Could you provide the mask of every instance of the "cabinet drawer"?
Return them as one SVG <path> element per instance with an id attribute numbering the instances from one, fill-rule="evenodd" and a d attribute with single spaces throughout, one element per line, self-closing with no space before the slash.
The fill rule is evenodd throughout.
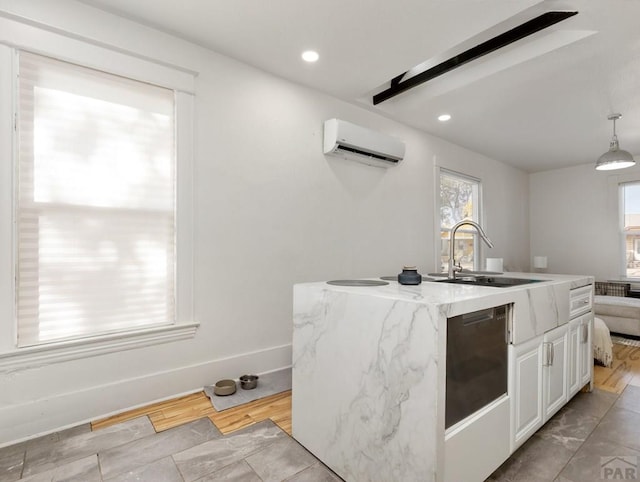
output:
<path id="1" fill-rule="evenodd" d="M 592 284 L 581 288 L 574 289 L 570 291 L 570 320 L 588 312 L 592 310 L 593 297 L 592 295 L 593 291 Z"/>

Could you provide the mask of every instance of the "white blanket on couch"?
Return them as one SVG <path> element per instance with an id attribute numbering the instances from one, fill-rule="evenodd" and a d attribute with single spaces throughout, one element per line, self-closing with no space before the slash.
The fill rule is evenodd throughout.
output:
<path id="1" fill-rule="evenodd" d="M 607 367 L 611 366 L 613 359 L 612 348 L 613 344 L 610 335 L 610 331 L 602 319 L 595 317 L 594 320 L 594 325 L 592 342 L 593 348 L 593 357 Z"/>

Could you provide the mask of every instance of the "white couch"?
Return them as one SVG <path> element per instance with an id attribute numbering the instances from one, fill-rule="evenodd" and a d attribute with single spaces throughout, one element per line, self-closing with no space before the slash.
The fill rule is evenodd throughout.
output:
<path id="1" fill-rule="evenodd" d="M 595 282 L 594 291 L 595 295 L 594 300 L 594 311 L 595 315 L 603 320 L 611 332 L 636 336 L 640 336 L 640 298 L 628 297 L 630 289 L 630 283 L 614 282 Z"/>
<path id="2" fill-rule="evenodd" d="M 636 336 L 640 336 L 640 299 L 627 297 L 618 296 L 596 295 L 594 298 L 594 311 L 595 315 L 603 320 L 611 332 Z"/>

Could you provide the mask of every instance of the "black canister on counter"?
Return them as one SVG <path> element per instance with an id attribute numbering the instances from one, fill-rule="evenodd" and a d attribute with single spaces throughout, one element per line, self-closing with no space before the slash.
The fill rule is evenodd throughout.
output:
<path id="1" fill-rule="evenodd" d="M 422 280 L 422 276 L 417 272 L 417 268 L 414 266 L 405 266 L 402 272 L 398 276 L 398 283 L 405 285 L 416 285 L 421 284 Z"/>

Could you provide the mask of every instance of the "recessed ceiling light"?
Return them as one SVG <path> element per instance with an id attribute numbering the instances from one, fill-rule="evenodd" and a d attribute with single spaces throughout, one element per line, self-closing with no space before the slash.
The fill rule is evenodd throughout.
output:
<path id="1" fill-rule="evenodd" d="M 442 122 L 445 122 L 450 120 L 451 119 L 451 115 L 447 114 L 443 114 L 439 116 L 438 115 L 438 120 Z"/>
<path id="2" fill-rule="evenodd" d="M 309 50 L 302 53 L 302 59 L 306 61 L 307 62 L 315 62 L 319 59 L 319 55 L 316 51 L 310 50 Z"/>

